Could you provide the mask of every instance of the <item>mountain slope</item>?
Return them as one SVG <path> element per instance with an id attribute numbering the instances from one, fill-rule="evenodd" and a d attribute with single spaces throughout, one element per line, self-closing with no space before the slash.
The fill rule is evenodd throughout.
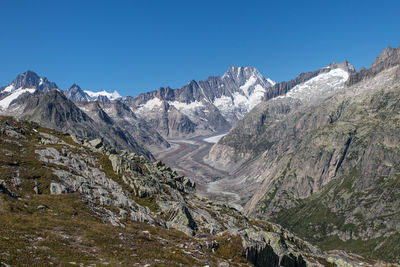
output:
<path id="1" fill-rule="evenodd" d="M 35 73 L 29 70 L 19 75 L 7 86 L 0 89 L 0 93 L 4 93 L 8 92 L 11 93 L 21 88 L 35 88 L 39 90 L 39 91 L 46 92 L 51 90 L 52 89 L 58 88 L 56 84 L 53 82 L 48 81 L 48 79 L 44 77 L 40 77 Z"/>
<path id="2" fill-rule="evenodd" d="M 111 126 L 117 126 L 133 137 L 137 143 L 138 143 L 143 147 L 150 149 L 153 147 L 162 148 L 166 148 L 170 146 L 168 142 L 156 131 L 149 126 L 146 121 L 136 117 L 136 116 L 126 105 L 119 101 L 109 101 L 108 99 L 105 101 L 86 102 L 74 103 L 82 110 L 97 122 L 107 124 Z"/>
<path id="3" fill-rule="evenodd" d="M 344 86 L 345 79 L 341 80 L 341 86 L 333 86 L 334 91 L 321 99 L 319 91 L 326 91 L 321 86 L 302 88 L 304 84 L 295 86 L 284 96 L 276 97 L 260 104 L 214 147 L 209 156 L 209 160 L 234 155 L 232 161 L 220 161 L 218 167 L 234 166 L 238 164 L 232 180 L 227 179 L 223 184 L 243 194 L 245 200 L 250 198 L 244 209 L 245 214 L 270 219 L 283 224 L 302 236 L 327 248 L 343 248 L 376 258 L 399 262 L 399 208 L 400 177 L 397 165 L 400 155 L 398 151 L 399 138 L 400 78 L 399 61 L 400 48 L 395 49 L 389 48 L 382 52 L 368 70 L 363 69 L 356 73 L 351 73 Z"/>
<path id="4" fill-rule="evenodd" d="M 16 121 L 9 117 L 0 117 L 0 172 L 0 215 L 1 233 L 0 246 L 5 253 L 0 254 L 1 265 L 122 265 L 215 266 L 249 266 L 251 262 L 255 266 L 314 266 L 344 264 L 367 264 L 361 257 L 340 252 L 325 253 L 275 224 L 247 219 L 234 209 L 195 196 L 193 183 L 177 174 L 160 162 L 150 163 L 133 153 L 119 152 L 94 140 L 87 142 L 49 129 L 43 128 L 32 122 Z"/>
<path id="5" fill-rule="evenodd" d="M 58 88 L 56 84 L 53 82 L 48 81 L 48 79 L 44 77 L 40 77 L 35 73 L 29 70 L 19 75 L 7 86 L 0 88 L 0 110 L 6 110 L 13 101 L 23 94 L 28 93 L 32 93 L 36 91 L 47 92 L 53 89 Z"/>
<path id="6" fill-rule="evenodd" d="M 229 130 L 233 124 L 250 111 L 255 105 L 261 101 L 266 90 L 274 84 L 271 80 L 265 78 L 253 67 L 232 67 L 221 77 L 210 77 L 205 81 L 192 81 L 187 85 L 179 89 L 161 88 L 157 91 L 142 94 L 135 98 L 130 97 L 124 98 L 124 103 L 130 107 L 138 117 L 142 118 L 165 136 L 194 135 L 225 132 Z M 163 115 L 161 117 L 158 115 L 161 111 Z M 162 117 L 163 123 L 158 122 Z"/>
<path id="7" fill-rule="evenodd" d="M 64 92 L 65 96 L 69 99 L 74 102 L 87 102 L 91 100 L 91 97 L 85 92 L 81 89 L 79 85 L 75 84 L 73 84 L 70 88 L 65 91 Z"/>
<path id="8" fill-rule="evenodd" d="M 114 93 L 109 93 L 104 90 L 97 92 L 93 92 L 88 90 L 84 90 L 80 88 L 78 84 L 73 84 L 70 88 L 64 91 L 64 95 L 65 94 L 67 98 L 74 102 L 89 102 L 98 100 L 103 98 L 106 99 L 111 100 L 109 101 L 120 99 L 121 97 L 117 91 L 112 92 Z"/>
<path id="9" fill-rule="evenodd" d="M 265 100 L 255 107 L 245 118 L 238 122 L 232 130 L 215 145 L 214 145 L 209 154 L 205 159 L 210 165 L 220 169 L 227 169 L 233 171 L 240 166 L 240 163 L 258 155 L 268 149 L 270 143 L 259 135 L 264 134 L 265 128 L 285 119 L 288 115 L 305 108 L 316 105 L 336 92 L 342 90 L 344 85 L 350 74 L 354 72 L 354 67 L 346 61 L 338 64 L 334 63 L 317 71 L 301 74 L 296 78 L 288 82 L 284 82 L 277 84 L 269 89 L 265 96 Z M 274 132 L 274 139 L 279 140 L 280 137 L 279 132 Z M 274 97 L 270 100 L 269 101 L 269 97 Z"/>
<path id="10" fill-rule="evenodd" d="M 4 113 L 15 116 L 19 118 L 36 122 L 43 126 L 91 139 L 102 137 L 106 143 L 118 148 L 131 150 L 143 155 L 150 159 L 154 159 L 151 153 L 138 144 L 130 134 L 121 130 L 118 126 L 114 125 L 105 113 L 100 108 L 97 115 L 102 118 L 103 123 L 99 124 L 82 111 L 71 101 L 67 99 L 61 91 L 57 89 L 47 92 L 37 92 L 33 94 L 25 94 L 16 99 Z"/>

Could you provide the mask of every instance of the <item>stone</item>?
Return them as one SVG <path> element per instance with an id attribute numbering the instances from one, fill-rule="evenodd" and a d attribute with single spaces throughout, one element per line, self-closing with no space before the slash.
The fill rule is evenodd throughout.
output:
<path id="1" fill-rule="evenodd" d="M 64 194 L 62 193 L 67 193 L 66 187 L 65 186 L 58 183 L 52 182 L 50 185 L 50 194 L 55 195 Z"/>
<path id="2" fill-rule="evenodd" d="M 43 210 L 48 209 L 48 206 L 44 205 L 38 205 L 37 208 L 37 210 Z"/>
<path id="3" fill-rule="evenodd" d="M 103 140 L 102 138 L 99 138 L 89 141 L 89 144 L 96 149 L 98 149 L 102 147 L 103 145 Z"/>

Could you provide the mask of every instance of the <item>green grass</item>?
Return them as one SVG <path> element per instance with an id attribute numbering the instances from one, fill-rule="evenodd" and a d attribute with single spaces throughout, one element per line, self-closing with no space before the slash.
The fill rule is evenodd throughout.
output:
<path id="1" fill-rule="evenodd" d="M 379 259 L 391 262 L 396 262 L 400 261 L 400 251 L 399 240 L 400 234 L 396 234 L 386 237 L 365 240 L 357 239 L 351 239 L 347 241 L 340 240 L 337 235 L 329 236 L 332 231 L 337 229 L 343 232 L 351 232 L 356 233 L 362 229 L 366 228 L 371 221 L 367 220 L 359 213 L 353 216 L 358 220 L 358 224 L 348 223 L 345 222 L 345 216 L 342 212 L 334 212 L 324 204 L 330 201 L 340 201 L 342 195 L 350 192 L 352 199 L 346 209 L 353 209 L 353 205 L 358 205 L 354 198 L 361 199 L 373 195 L 379 195 L 388 188 L 398 188 L 400 179 L 391 179 L 380 177 L 376 179 L 376 184 L 373 189 L 360 192 L 355 191 L 355 182 L 358 178 L 360 174 L 359 169 L 353 168 L 348 174 L 336 178 L 326 185 L 316 194 L 308 198 L 301 200 L 298 205 L 290 209 L 278 213 L 274 221 L 289 229 L 297 234 L 301 237 L 319 246 L 325 250 L 330 250 L 337 249 L 349 251 L 359 254 L 369 259 Z M 368 205 L 368 202 L 363 204 Z"/>

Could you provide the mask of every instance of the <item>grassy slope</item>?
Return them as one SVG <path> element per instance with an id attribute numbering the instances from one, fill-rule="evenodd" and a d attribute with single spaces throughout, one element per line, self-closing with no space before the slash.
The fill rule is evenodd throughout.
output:
<path id="1" fill-rule="evenodd" d="M 154 266 L 203 266 L 207 264 L 213 266 L 222 261 L 229 261 L 234 266 L 247 266 L 240 238 L 229 236 L 216 237 L 199 241 L 192 238 L 179 231 L 150 226 L 144 223 L 128 221 L 124 221 L 125 227 L 117 227 L 105 224 L 101 219 L 102 207 L 94 209 L 77 193 L 57 195 L 49 195 L 49 183 L 57 179 L 47 167 L 64 168 L 66 167 L 40 162 L 34 150 L 43 147 L 40 143 L 40 132 L 50 133 L 69 144 L 76 145 L 70 138 L 57 132 L 24 122 L 19 122 L 18 127 L 24 130 L 24 135 L 28 139 L 10 138 L 0 138 L 0 180 L 5 181 L 7 188 L 20 197 L 18 199 L 5 194 L 0 193 L 0 264 L 5 263 L 14 266 L 47 266 L 51 264 L 62 266 L 72 265 L 81 263 L 85 265 L 92 264 L 99 266 L 108 264 L 125 266 L 150 264 Z M 139 203 L 154 209 L 154 200 L 143 198 Z M 216 239 L 221 245 L 213 251 L 205 245 Z M 110 163 L 99 157 L 99 162 L 105 165 L 103 169 L 109 171 Z M 6 121 L 12 122 L 12 118 L 0 117 L 0 125 L 6 125 Z M 13 187 L 13 181 L 17 176 L 21 182 L 20 186 Z M 39 186 L 39 194 L 35 194 L 33 190 L 35 184 Z M 119 176 L 115 175 L 114 179 L 118 180 Z M 11 142 L 6 140 L 13 140 L 19 143 Z M 50 145 L 60 149 L 57 145 Z M 35 132 L 31 127 L 37 128 Z"/>

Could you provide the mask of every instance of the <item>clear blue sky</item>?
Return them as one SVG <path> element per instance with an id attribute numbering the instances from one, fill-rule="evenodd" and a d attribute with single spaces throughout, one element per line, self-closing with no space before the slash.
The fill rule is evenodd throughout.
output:
<path id="1" fill-rule="evenodd" d="M 73 83 L 78 83 L 83 89 L 98 90 L 117 90 L 123 95 L 135 95 L 164 86 L 179 87 L 186 84 L 192 79 L 203 80 L 210 76 L 223 74 L 230 65 L 244 66 L 249 65 L 255 66 L 263 75 L 277 81 L 288 80 L 305 71 L 315 70 L 334 61 L 338 62 L 347 59 L 358 68 L 369 65 L 381 50 L 390 45 L 396 47 L 400 45 L 400 1 L 320 1 L 220 1 L 190 0 L 140 1 L 34 0 L 0 0 L 0 85 L 7 85 L 16 75 L 29 69 L 56 82 L 61 89 L 66 89 Z"/>

